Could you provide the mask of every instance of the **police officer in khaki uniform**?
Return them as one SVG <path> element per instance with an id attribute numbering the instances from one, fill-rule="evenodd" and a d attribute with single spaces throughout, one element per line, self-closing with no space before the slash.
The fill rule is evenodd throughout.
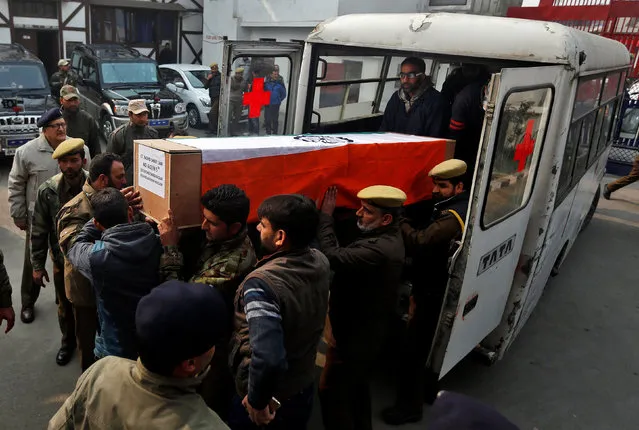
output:
<path id="1" fill-rule="evenodd" d="M 422 420 L 422 408 L 424 401 L 432 403 L 437 392 L 437 375 L 425 368 L 433 337 L 437 326 L 448 280 L 448 263 L 454 241 L 461 239 L 469 201 L 469 197 L 464 187 L 464 183 L 467 166 L 463 160 L 453 159 L 438 164 L 428 173 L 433 181 L 433 199 L 435 203 L 434 211 L 428 227 L 424 229 L 415 229 L 406 221 L 402 219 L 401 228 L 407 255 L 411 258 L 412 264 L 407 274 L 413 285 L 411 293 L 408 325 L 397 382 L 397 393 L 395 406 L 383 410 L 382 417 L 387 424 L 396 425 Z"/>
<path id="2" fill-rule="evenodd" d="M 99 134 L 99 128 L 94 118 L 85 111 L 80 108 L 80 97 L 77 88 L 71 85 L 64 85 L 60 91 L 60 101 L 62 108 L 62 113 L 67 125 L 67 135 L 74 138 L 82 138 L 89 149 L 91 158 L 101 153 Z"/>
<path id="3" fill-rule="evenodd" d="M 148 126 L 148 119 L 149 111 L 146 105 L 146 101 L 142 99 L 138 99 L 129 101 L 128 108 L 128 113 L 130 122 L 114 130 L 109 139 L 106 151 L 117 154 L 121 156 L 125 165 L 127 183 L 133 185 L 133 164 L 134 140 L 143 139 L 153 139 L 158 138 L 158 132 L 154 129 Z"/>
<path id="4" fill-rule="evenodd" d="M 328 190 L 321 206 L 321 214 L 318 236 L 320 248 L 328 258 L 334 275 L 330 290 L 329 309 L 329 320 L 332 331 L 326 356 L 326 363 L 321 377 L 319 390 L 324 427 L 330 430 L 372 430 L 371 403 L 369 383 L 377 356 L 383 346 L 392 314 L 395 308 L 397 291 L 401 281 L 405 253 L 397 215 L 407 196 L 401 189 L 387 186 L 371 186 L 360 191 L 361 206 L 357 213 L 357 225 L 361 232 L 361 237 L 345 247 L 341 247 L 336 236 L 332 216 L 336 203 L 337 190 L 333 187 Z"/>
<path id="5" fill-rule="evenodd" d="M 33 283 L 30 246 L 31 222 L 38 188 L 44 182 L 59 172 L 58 162 L 52 158 L 53 151 L 64 141 L 68 138 L 66 134 L 66 123 L 59 108 L 53 108 L 46 112 L 39 118 L 37 125 L 42 131 L 38 137 L 28 142 L 17 149 L 9 176 L 8 187 L 9 194 L 10 214 L 16 226 L 26 232 L 24 261 L 21 288 L 22 309 L 20 314 L 21 320 L 25 323 L 31 323 L 35 317 L 34 305 L 40 294 L 40 286 Z M 88 163 L 90 160 L 88 148 L 85 148 Z"/>
<path id="6" fill-rule="evenodd" d="M 9 278 L 4 263 L 4 257 L 2 252 L 0 249 L 0 327 L 3 321 L 8 322 L 4 333 L 8 333 L 13 328 L 15 321 L 15 313 L 12 304 L 12 289 Z"/>
<path id="7" fill-rule="evenodd" d="M 36 285 L 45 286 L 44 280 L 49 281 L 49 276 L 45 267 L 47 252 L 49 248 L 53 266 L 53 278 L 58 309 L 58 320 L 62 335 L 61 346 L 56 356 L 56 363 L 62 366 L 66 365 L 70 360 L 76 347 L 75 330 L 75 323 L 72 306 L 65 295 L 64 276 L 64 257 L 59 247 L 56 226 L 56 217 L 60 208 L 80 192 L 88 174 L 83 168 L 86 164 L 84 140 L 75 138 L 71 138 L 64 141 L 57 147 L 52 156 L 58 163 L 61 172 L 49 179 L 39 187 L 36 200 L 32 225 L 31 242 L 31 257 L 33 268 L 33 277 Z"/>

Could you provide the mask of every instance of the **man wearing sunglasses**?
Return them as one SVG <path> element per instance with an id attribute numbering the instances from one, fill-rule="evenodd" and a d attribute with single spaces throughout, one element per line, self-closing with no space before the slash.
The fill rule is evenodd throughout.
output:
<path id="1" fill-rule="evenodd" d="M 425 72 L 425 63 L 421 58 L 409 57 L 402 62 L 399 76 L 401 85 L 400 89 L 392 95 L 386 107 L 380 130 L 385 131 L 433 137 L 444 137 L 446 129 L 444 126 L 446 110 L 441 95 L 433 86 L 429 76 Z"/>
<path id="2" fill-rule="evenodd" d="M 25 251 L 21 289 L 22 308 L 20 316 L 23 323 L 30 323 L 35 319 L 34 306 L 39 295 L 41 286 L 36 284 L 33 279 L 33 272 L 30 253 L 31 231 L 31 225 L 38 188 L 48 179 L 60 172 L 57 160 L 52 157 L 55 150 L 67 138 L 65 121 L 59 108 L 53 108 L 42 115 L 36 125 L 42 129 L 40 136 L 28 142 L 17 149 L 8 181 L 10 212 L 16 226 L 26 232 Z M 90 163 L 89 149 L 84 145 L 87 162 Z"/>

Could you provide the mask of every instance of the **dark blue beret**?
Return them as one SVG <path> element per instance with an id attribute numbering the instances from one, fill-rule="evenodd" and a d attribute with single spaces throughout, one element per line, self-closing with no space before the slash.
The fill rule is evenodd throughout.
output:
<path id="1" fill-rule="evenodd" d="M 62 117 L 62 113 L 60 109 L 58 108 L 52 108 L 44 113 L 39 119 L 37 123 L 37 127 L 42 127 L 48 124 L 53 121 Z"/>
<path id="2" fill-rule="evenodd" d="M 441 391 L 438 395 L 431 412 L 428 430 L 519 430 L 519 428 L 494 409 L 472 398 L 457 393 L 445 391 Z"/>
<path id="3" fill-rule="evenodd" d="M 174 280 L 161 284 L 140 300 L 136 312 L 136 334 L 141 347 L 148 353 L 158 354 L 178 362 L 199 356 L 208 351 L 220 341 L 228 324 L 228 313 L 223 296 L 215 287 L 209 285 L 188 283 Z"/>

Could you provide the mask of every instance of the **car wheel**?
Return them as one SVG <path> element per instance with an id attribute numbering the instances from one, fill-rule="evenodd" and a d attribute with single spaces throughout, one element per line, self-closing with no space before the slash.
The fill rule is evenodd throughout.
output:
<path id="1" fill-rule="evenodd" d="M 200 127 L 202 123 L 201 120 L 200 114 L 199 110 L 193 105 L 191 104 L 187 106 L 187 110 L 188 122 L 190 127 L 196 128 Z"/>
<path id="2" fill-rule="evenodd" d="M 107 141 L 108 144 L 109 135 L 110 136 L 114 129 L 112 120 L 110 115 L 106 114 L 101 115 L 100 124 L 100 128 L 102 132 L 104 137 Z"/>

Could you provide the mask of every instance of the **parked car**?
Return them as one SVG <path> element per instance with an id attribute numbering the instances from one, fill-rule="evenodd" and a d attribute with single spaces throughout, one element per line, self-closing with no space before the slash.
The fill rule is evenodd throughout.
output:
<path id="1" fill-rule="evenodd" d="M 71 57 L 72 67 L 79 76 L 78 86 L 84 107 L 98 122 L 105 137 L 109 136 L 114 129 L 128 122 L 128 102 L 133 99 L 146 99 L 149 112 L 149 126 L 156 129 L 162 137 L 167 136 L 172 128 L 188 129 L 188 124 L 185 104 L 180 96 L 166 87 L 160 77 L 158 66 L 154 60 L 142 55 L 135 49 L 115 44 L 96 44 L 86 45 L 82 44 L 75 47 Z"/>
<path id="2" fill-rule="evenodd" d="M 205 87 L 206 79 L 211 70 L 208 67 L 194 64 L 164 64 L 159 66 L 160 70 L 161 76 L 168 88 L 176 92 L 184 101 L 186 108 L 189 124 L 192 127 L 199 127 L 203 124 L 209 124 L 208 115 L 211 108 L 211 102 L 208 91 Z"/>
<path id="3" fill-rule="evenodd" d="M 13 44 L 0 44 L 0 157 L 13 156 L 18 147 L 39 135 L 37 124 L 38 119 L 46 110 L 57 106 L 56 102 L 52 97 L 47 75 L 43 63 L 32 53 L 19 44 Z"/>

